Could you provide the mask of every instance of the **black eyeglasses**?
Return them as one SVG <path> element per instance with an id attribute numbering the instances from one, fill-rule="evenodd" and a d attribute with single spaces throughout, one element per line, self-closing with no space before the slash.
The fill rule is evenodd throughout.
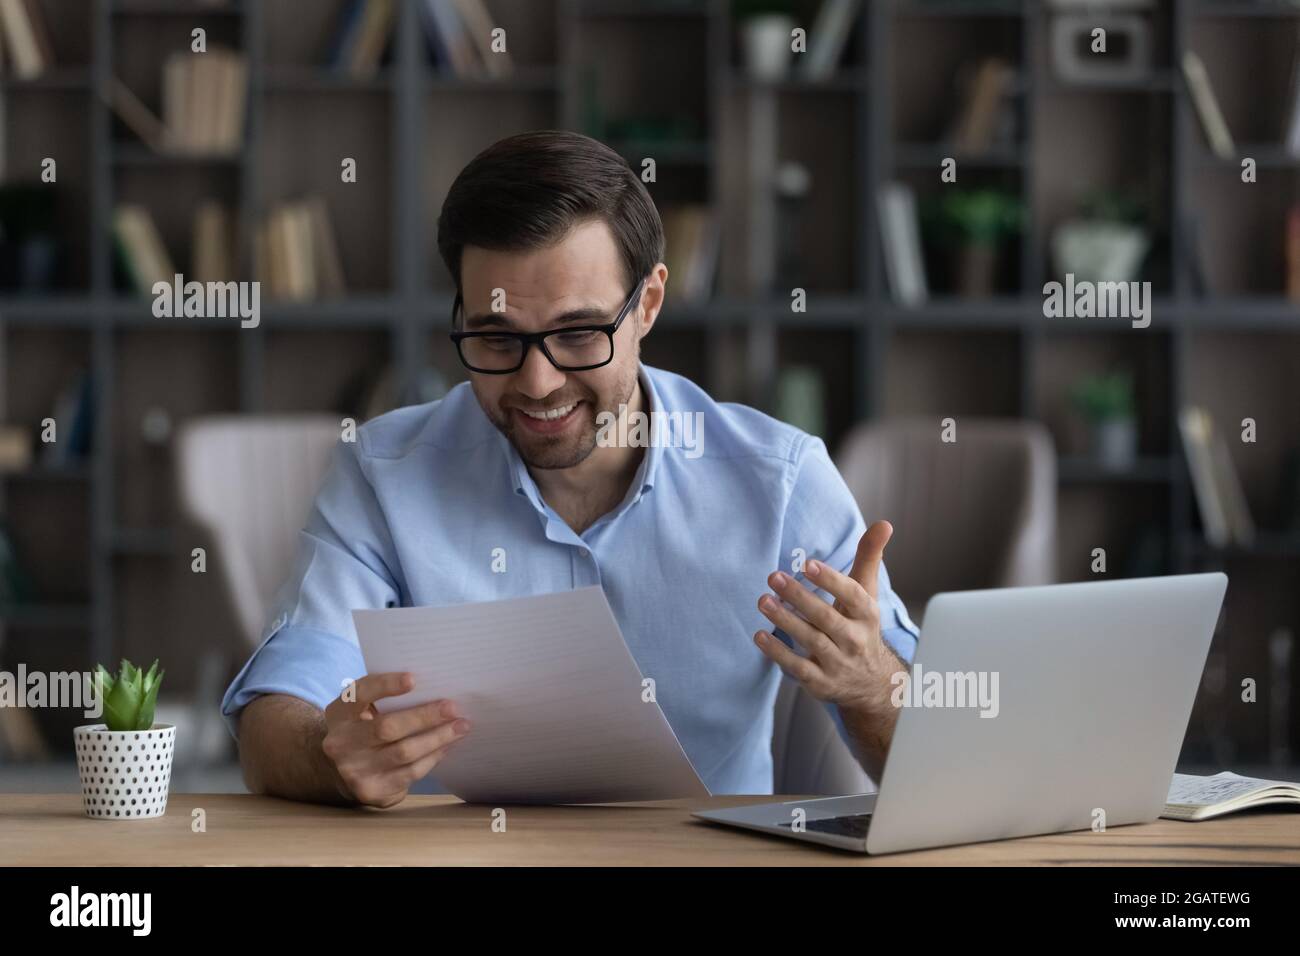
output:
<path id="1" fill-rule="evenodd" d="M 457 331 L 450 334 L 463 364 L 472 371 L 484 374 L 508 374 L 521 369 L 531 345 L 536 344 L 551 363 L 560 371 L 587 371 L 609 364 L 613 357 L 613 337 L 638 300 L 647 280 L 643 277 L 631 293 L 613 322 L 602 325 L 567 327 L 536 333 L 524 333 L 501 331 Z M 452 307 L 452 322 L 454 327 L 462 302 L 458 293 Z"/>

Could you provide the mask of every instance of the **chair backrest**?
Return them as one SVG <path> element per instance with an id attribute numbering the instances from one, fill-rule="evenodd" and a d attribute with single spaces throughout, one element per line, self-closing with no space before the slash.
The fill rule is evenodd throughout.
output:
<path id="1" fill-rule="evenodd" d="M 1041 425 L 1025 421 L 961 420 L 955 443 L 941 443 L 938 422 L 905 420 L 859 426 L 845 441 L 837 463 L 867 522 L 883 518 L 893 523 L 896 532 L 885 553 L 892 584 L 917 618 L 930 596 L 941 591 L 1050 583 L 1055 577 L 1055 456 L 1050 436 Z M 847 794 L 873 790 L 873 784 L 841 739 L 823 704 L 790 680 L 783 680 L 776 704 L 772 747 L 775 794 Z"/>
<path id="2" fill-rule="evenodd" d="M 332 451 L 342 435 L 338 416 L 314 414 L 228 415 L 195 418 L 183 425 L 176 443 L 178 500 L 183 517 L 207 532 L 216 549 L 212 557 L 226 580 L 233 611 L 248 644 L 256 647 L 266 623 L 271 599 L 290 572 L 299 533 L 306 520 L 313 499 L 329 467 Z"/>
<path id="3" fill-rule="evenodd" d="M 1055 581 L 1056 473 L 1054 446 L 1046 429 L 1039 423 L 1021 420 L 963 419 L 956 424 L 955 442 L 942 441 L 938 420 L 893 420 L 860 426 L 845 439 L 836 463 L 868 523 L 884 517 L 896 528 L 885 557 L 894 589 L 918 615 L 931 595 L 944 591 L 1045 584 Z"/>

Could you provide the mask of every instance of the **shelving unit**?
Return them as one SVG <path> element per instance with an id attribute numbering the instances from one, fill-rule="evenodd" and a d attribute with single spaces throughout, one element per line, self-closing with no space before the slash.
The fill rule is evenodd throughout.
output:
<path id="1" fill-rule="evenodd" d="M 517 71 L 507 80 L 460 80 L 434 71 L 414 3 L 402 2 L 390 54 L 376 77 L 356 81 L 320 65 L 342 4 L 246 0 L 223 10 L 181 0 L 41 0 L 54 37 L 59 67 L 34 81 L 2 80 L 8 176 L 34 179 L 42 156 L 57 155 L 66 260 L 62 288 L 50 295 L 0 297 L 0 418 L 34 427 L 49 412 L 70 356 L 91 370 L 97 394 L 94 454 L 84 465 L 0 477 L 0 504 L 23 550 L 36 549 L 38 603 L 6 620 L 8 653 L 51 667 L 163 653 L 196 632 L 192 607 L 165 609 L 156 600 L 189 580 L 189 541 L 171 510 L 168 453 L 140 440 L 139 417 L 156 405 L 173 414 L 341 407 L 349 381 L 391 362 L 408 393 L 427 364 L 454 381 L 463 376 L 445 336 L 452 288 L 435 251 L 437 211 L 453 177 L 476 152 L 502 136 L 533 127 L 583 128 L 592 92 L 611 117 L 678 110 L 694 118 L 700 136 L 675 145 L 613 141 L 633 162 L 652 154 L 659 163 L 655 200 L 710 202 L 724 218 L 716 297 L 706 303 L 670 302 L 644 348 L 645 361 L 696 377 L 718 397 L 772 408 L 777 377 L 790 362 L 818 365 L 827 387 L 827 442 L 833 449 L 854 421 L 885 415 L 1020 416 L 1047 421 L 1060 447 L 1062 577 L 1087 577 L 1090 548 L 1107 546 L 1114 574 L 1151 538 L 1157 556 L 1140 573 L 1225 566 L 1233 577 L 1232 600 L 1215 650 L 1231 675 L 1261 675 L 1263 643 L 1274 626 L 1300 630 L 1300 536 L 1269 525 L 1281 454 L 1300 443 L 1300 308 L 1283 299 L 1277 263 L 1255 264 L 1260 249 L 1281 250 L 1280 210 L 1297 197 L 1297 163 L 1275 144 L 1300 10 L 1275 4 L 1159 0 L 1154 15 L 1159 71 L 1146 83 L 1090 88 L 1064 87 L 1046 62 L 1048 13 L 1038 2 L 866 2 L 841 65 L 827 80 L 752 81 L 744 73 L 728 0 L 487 0 L 507 34 Z M 955 109 L 954 69 L 994 52 L 1015 62 L 1021 133 L 1017 145 L 957 159 L 961 183 L 1008 183 L 1028 211 L 1009 284 L 987 301 L 938 295 L 916 310 L 893 303 L 887 290 L 874 197 L 880 184 L 897 175 L 920 192 L 938 190 L 942 125 Z M 114 286 L 109 222 L 114 204 L 127 198 L 149 206 L 183 271 L 194 203 L 224 196 L 241 214 L 241 279 L 252 273 L 249 225 L 276 200 L 319 194 L 328 201 L 348 272 L 349 297 L 305 305 L 264 300 L 260 327 L 244 330 L 233 320 L 160 319 Z M 1150 327 L 1043 317 L 1041 286 L 1052 277 L 1047 237 L 1078 196 L 1085 175 L 1107 185 L 1137 184 L 1155 205 L 1155 225 L 1169 236 Z M 161 61 L 199 25 L 250 60 L 248 122 L 242 149 L 230 158 L 158 157 L 129 137 L 103 103 L 114 74 L 156 108 Z M 1224 424 L 1250 413 L 1261 422 L 1259 444 L 1232 450 L 1263 534 L 1250 553 L 1208 550 L 1200 536 L 1174 414 L 1189 399 L 1207 405 Z M 1069 374 L 1118 361 L 1139 365 L 1141 458 L 1127 473 L 1105 472 L 1085 455 L 1062 404 Z M 766 289 L 749 198 L 773 156 L 804 162 L 814 181 L 799 239 L 807 265 L 808 312 L 791 313 L 788 298 Z M 1210 156 L 1176 66 L 1189 46 L 1204 55 L 1232 126 L 1260 165 L 1260 184 L 1240 185 L 1237 165 Z M 1196 296 L 1182 228 L 1193 211 L 1203 216 L 1214 297 Z M 1228 708 L 1241 752 L 1260 755 L 1266 718 L 1232 703 L 1204 698 L 1199 708 Z M 359 182 L 340 183 L 339 161 L 357 158 Z M 1188 745 L 1194 753 L 1210 753 L 1197 716 Z M 810 26 L 817 0 L 803 0 L 800 21 Z"/>

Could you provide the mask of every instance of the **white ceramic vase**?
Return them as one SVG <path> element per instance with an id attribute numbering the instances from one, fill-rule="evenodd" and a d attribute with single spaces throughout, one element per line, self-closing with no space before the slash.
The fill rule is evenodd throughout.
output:
<path id="1" fill-rule="evenodd" d="M 158 724 L 146 731 L 109 731 L 104 723 L 74 728 L 76 754 L 86 815 L 98 819 L 143 819 L 161 816 L 165 813 L 175 746 L 175 725 Z"/>

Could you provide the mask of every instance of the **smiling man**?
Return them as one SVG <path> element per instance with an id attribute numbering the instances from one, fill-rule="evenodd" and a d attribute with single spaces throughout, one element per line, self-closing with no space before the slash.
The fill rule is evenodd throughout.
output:
<path id="1" fill-rule="evenodd" d="M 716 793 L 771 793 L 773 706 L 783 671 L 824 702 L 865 770 L 878 776 L 896 719 L 891 678 L 914 653 L 916 630 L 890 586 L 881 556 L 892 529 L 884 521 L 867 528 L 821 441 L 744 406 L 716 402 L 688 379 L 640 364 L 640 342 L 653 330 L 669 282 L 661 220 L 644 186 L 622 158 L 594 140 L 571 132 L 541 131 L 510 137 L 485 150 L 464 169 L 450 188 L 438 225 L 438 248 L 458 288 L 450 335 L 470 378 L 438 402 L 396 410 L 362 426 L 354 443 L 342 443 L 302 533 L 296 567 L 281 593 L 266 638 L 228 690 L 221 708 L 238 740 L 246 781 L 254 791 L 307 800 L 392 807 L 431 775 L 444 755 L 475 728 L 451 700 L 379 715 L 372 703 L 411 689 L 409 674 L 365 674 L 351 619 L 352 609 L 455 604 L 602 586 L 643 675 L 655 679 L 658 702 L 704 782 Z M 698 416 L 700 443 L 691 451 L 664 443 L 598 441 L 598 421 L 640 414 Z"/>

